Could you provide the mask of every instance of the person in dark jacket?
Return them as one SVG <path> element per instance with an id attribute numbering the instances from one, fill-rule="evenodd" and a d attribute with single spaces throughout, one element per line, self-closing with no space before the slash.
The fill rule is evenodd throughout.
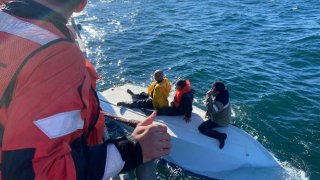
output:
<path id="1" fill-rule="evenodd" d="M 218 139 L 220 144 L 219 147 L 221 149 L 224 147 L 225 141 L 227 137 L 227 133 L 221 133 L 217 131 L 212 129 L 213 128 L 218 127 L 222 127 L 226 126 L 230 123 L 231 115 L 231 107 L 229 101 L 229 93 L 225 86 L 223 82 L 217 81 L 213 84 L 212 89 L 207 92 L 206 97 L 206 101 L 205 99 L 207 109 L 206 116 L 208 120 L 202 123 L 198 128 L 201 133 L 206 135 L 210 137 Z"/>
<path id="2" fill-rule="evenodd" d="M 187 122 L 187 123 L 191 121 L 191 116 L 193 108 L 192 109 L 192 104 L 194 95 L 194 91 L 191 89 L 191 85 L 189 80 L 185 80 L 181 79 L 176 82 L 176 90 L 173 102 L 171 102 L 171 106 L 169 107 L 157 110 L 157 114 L 159 115 L 174 116 L 180 115 L 184 115 L 183 119 Z M 146 109 L 142 109 L 147 115 L 151 114 L 152 111 Z"/>

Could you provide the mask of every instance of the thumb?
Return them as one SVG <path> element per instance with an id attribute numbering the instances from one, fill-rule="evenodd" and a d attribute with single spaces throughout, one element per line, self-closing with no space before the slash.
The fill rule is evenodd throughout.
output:
<path id="1" fill-rule="evenodd" d="M 138 126 L 144 126 L 151 125 L 155 119 L 157 115 L 157 112 L 156 111 L 152 111 L 154 112 L 143 121 L 141 123 L 140 122 Z"/>

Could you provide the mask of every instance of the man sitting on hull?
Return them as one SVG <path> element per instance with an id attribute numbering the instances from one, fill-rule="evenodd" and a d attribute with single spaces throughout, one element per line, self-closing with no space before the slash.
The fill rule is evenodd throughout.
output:
<path id="1" fill-rule="evenodd" d="M 138 94 L 134 94 L 129 88 L 127 91 L 132 97 L 133 98 L 133 102 L 132 103 L 120 102 L 116 105 L 121 106 L 123 106 L 131 108 L 139 108 L 156 109 L 156 110 L 165 108 L 169 106 L 168 99 L 171 88 L 171 86 L 170 81 L 166 78 L 164 76 L 164 72 L 160 70 L 156 70 L 154 73 L 154 79 L 155 81 L 151 83 L 147 91 L 147 93 L 143 92 L 142 92 Z"/>
<path id="2" fill-rule="evenodd" d="M 176 89 L 174 99 L 171 103 L 171 106 L 157 110 L 157 114 L 160 115 L 173 116 L 184 115 L 182 120 L 185 120 L 188 124 L 191 120 L 191 117 L 193 108 L 192 105 L 195 91 L 191 88 L 191 84 L 189 80 L 188 80 L 181 79 L 176 82 Z M 142 110 L 146 115 L 150 115 L 153 111 L 146 109 L 143 108 Z"/>
<path id="3" fill-rule="evenodd" d="M 219 147 L 221 150 L 224 146 L 227 135 L 226 133 L 222 133 L 216 130 L 214 130 L 214 128 L 219 127 L 224 127 L 230 124 L 231 114 L 231 106 L 229 100 L 229 92 L 225 86 L 223 82 L 217 81 L 213 83 L 212 87 L 206 94 L 205 102 L 207 108 L 206 117 L 209 119 L 204 122 L 198 127 L 199 131 L 203 134 L 216 139 L 219 141 Z"/>

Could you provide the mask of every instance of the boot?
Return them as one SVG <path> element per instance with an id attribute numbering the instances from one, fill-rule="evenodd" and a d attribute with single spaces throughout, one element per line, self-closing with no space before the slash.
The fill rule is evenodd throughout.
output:
<path id="1" fill-rule="evenodd" d="M 222 149 L 224 147 L 226 138 L 227 138 L 227 134 L 225 133 L 221 133 L 217 131 L 212 129 L 200 128 L 200 130 L 199 128 L 200 132 L 212 138 L 214 138 L 218 140 L 219 142 L 219 148 Z"/>
<path id="2" fill-rule="evenodd" d="M 220 144 L 219 147 L 221 149 L 224 147 L 226 138 L 227 138 L 227 134 L 225 133 L 220 133 L 217 139 L 218 139 Z"/>
<path id="3" fill-rule="evenodd" d="M 129 89 L 127 89 L 127 93 L 131 95 L 132 96 L 136 95 Z"/>
<path id="4" fill-rule="evenodd" d="M 118 102 L 117 105 L 117 106 L 121 106 L 131 108 L 132 104 L 131 106 L 131 103 L 122 102 Z"/>

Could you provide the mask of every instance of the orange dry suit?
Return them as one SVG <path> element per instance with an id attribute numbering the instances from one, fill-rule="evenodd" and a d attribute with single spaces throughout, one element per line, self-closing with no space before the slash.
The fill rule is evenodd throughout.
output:
<path id="1" fill-rule="evenodd" d="M 162 78 L 164 79 L 160 82 L 156 82 L 156 81 L 150 84 L 147 94 L 150 96 L 151 96 L 152 100 L 153 108 L 156 109 L 161 109 L 169 106 L 169 104 L 168 99 L 171 88 L 171 86 L 170 81 L 166 78 Z"/>
<path id="2" fill-rule="evenodd" d="M 95 90 L 97 74 L 93 67 L 85 58 L 75 43 L 73 36 L 65 25 L 66 21 L 61 15 L 37 3 L 30 1 L 8 3 L 6 9 L 0 10 L 0 113 L 1 179 L 100 179 L 106 175 L 107 169 L 106 162 L 108 162 L 107 149 L 113 143 L 120 153 L 123 164 L 119 170 L 125 171 L 134 167 L 142 162 L 142 155 L 140 145 L 124 138 L 116 141 L 102 142 L 104 123 L 104 118 L 100 112 L 99 102 Z"/>

